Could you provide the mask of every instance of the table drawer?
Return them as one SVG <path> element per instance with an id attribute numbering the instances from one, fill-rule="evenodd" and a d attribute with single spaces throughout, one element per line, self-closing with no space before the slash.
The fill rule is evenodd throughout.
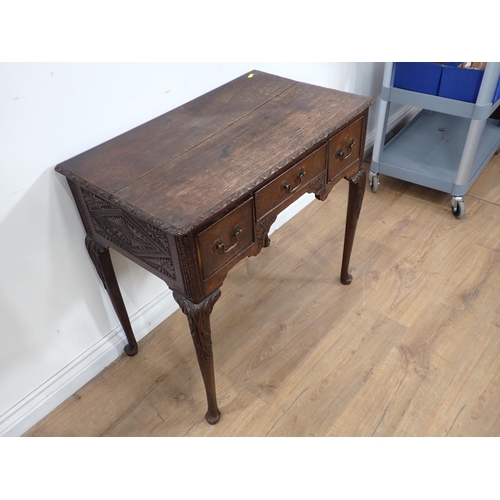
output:
<path id="1" fill-rule="evenodd" d="M 270 183 L 259 190 L 255 194 L 256 216 L 258 220 L 272 210 L 299 191 L 304 190 L 310 182 L 326 169 L 326 145 L 320 148 L 310 155 L 290 168 Z"/>
<path id="2" fill-rule="evenodd" d="M 360 118 L 335 135 L 329 142 L 329 154 L 328 177 L 329 182 L 335 178 L 347 168 L 355 162 L 359 160 L 360 155 L 363 118 Z"/>
<path id="3" fill-rule="evenodd" d="M 254 242 L 253 215 L 253 200 L 249 199 L 197 235 L 200 252 L 203 275 L 205 279 L 210 276 L 233 258 L 251 246 Z"/>

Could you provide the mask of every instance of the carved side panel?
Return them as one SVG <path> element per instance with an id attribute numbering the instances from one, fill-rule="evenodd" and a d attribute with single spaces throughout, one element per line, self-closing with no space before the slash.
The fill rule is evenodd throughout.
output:
<path id="1" fill-rule="evenodd" d="M 177 280 L 172 255 L 166 233 L 147 222 L 133 218 L 113 203 L 102 198 L 89 190 L 81 188 L 82 194 L 88 209 L 95 232 L 101 236 L 153 268 L 172 280 Z"/>

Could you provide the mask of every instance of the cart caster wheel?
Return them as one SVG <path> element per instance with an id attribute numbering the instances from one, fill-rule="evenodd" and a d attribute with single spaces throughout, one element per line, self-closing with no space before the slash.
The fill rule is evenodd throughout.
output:
<path id="1" fill-rule="evenodd" d="M 452 200 L 452 212 L 454 216 L 458 219 L 464 218 L 465 214 L 465 203 L 463 197 L 453 197 Z"/>
<path id="2" fill-rule="evenodd" d="M 379 174 L 376 174 L 370 171 L 370 187 L 372 192 L 375 193 L 378 191 L 379 183 Z"/>

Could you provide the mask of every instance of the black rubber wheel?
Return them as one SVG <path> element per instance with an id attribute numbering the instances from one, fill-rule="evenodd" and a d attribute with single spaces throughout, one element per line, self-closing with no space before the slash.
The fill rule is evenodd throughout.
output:
<path id="1" fill-rule="evenodd" d="M 378 191 L 379 183 L 379 176 L 377 175 L 370 175 L 370 187 L 372 192 L 375 193 Z"/>
<path id="2" fill-rule="evenodd" d="M 455 218 L 460 219 L 464 217 L 465 215 L 465 202 L 462 200 L 458 201 L 456 201 L 456 206 L 454 203 L 452 206 L 452 212 L 455 217 Z"/>

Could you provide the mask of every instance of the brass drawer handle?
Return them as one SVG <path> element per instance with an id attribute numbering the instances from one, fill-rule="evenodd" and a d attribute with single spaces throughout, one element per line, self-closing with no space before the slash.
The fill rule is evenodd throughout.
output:
<path id="1" fill-rule="evenodd" d="M 356 143 L 354 139 L 351 139 L 348 144 L 348 152 L 349 152 L 346 156 L 344 151 L 341 147 L 336 151 L 335 156 L 336 159 L 340 159 L 340 161 L 342 161 L 348 158 L 352 155 L 353 149 Z"/>
<path id="2" fill-rule="evenodd" d="M 289 193 L 294 193 L 300 187 L 302 180 L 306 173 L 304 168 L 301 167 L 297 173 L 296 178 L 297 176 L 298 182 L 295 187 L 291 188 L 293 187 L 285 180 L 282 184 L 283 189 Z"/>
<path id="3" fill-rule="evenodd" d="M 239 225 L 235 227 L 235 228 L 232 235 L 236 240 L 236 241 L 233 245 L 226 249 L 225 250 L 225 245 L 223 242 L 217 241 L 214 244 L 214 248 L 221 253 L 227 253 L 234 249 L 238 244 L 239 243 L 238 238 L 238 236 L 242 233 L 242 229 Z"/>

